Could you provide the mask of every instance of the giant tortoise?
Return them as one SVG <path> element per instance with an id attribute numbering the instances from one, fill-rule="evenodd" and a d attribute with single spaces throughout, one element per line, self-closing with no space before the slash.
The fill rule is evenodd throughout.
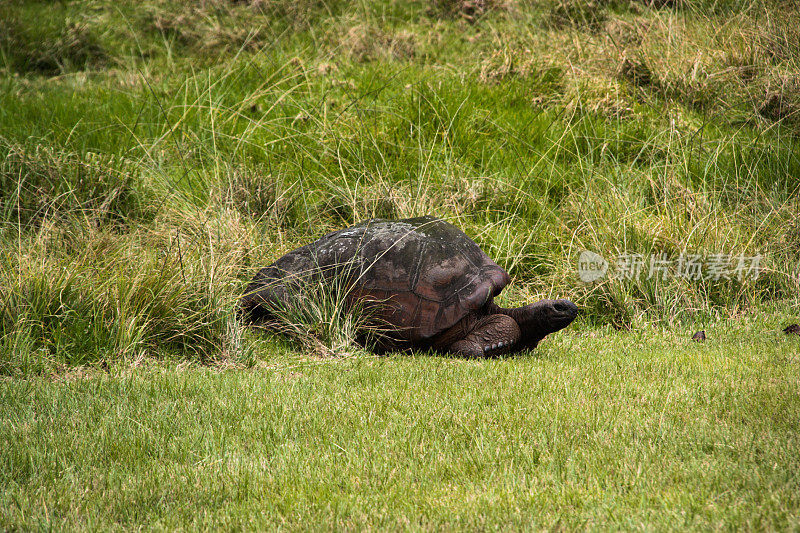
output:
<path id="1" fill-rule="evenodd" d="M 370 310 L 375 319 L 386 326 L 393 346 L 426 348 L 471 357 L 495 356 L 534 347 L 544 337 L 567 326 L 575 319 L 578 309 L 570 300 L 544 300 L 518 308 L 506 309 L 495 304 L 494 299 L 510 281 L 509 275 L 493 261 L 464 233 L 449 223 L 431 216 L 399 220 L 372 219 L 329 234 L 289 253 L 257 272 L 239 303 L 239 310 L 248 321 L 257 323 L 272 319 L 300 292 L 304 283 L 314 280 L 344 288 L 343 305 L 350 306 L 356 303 Z"/>

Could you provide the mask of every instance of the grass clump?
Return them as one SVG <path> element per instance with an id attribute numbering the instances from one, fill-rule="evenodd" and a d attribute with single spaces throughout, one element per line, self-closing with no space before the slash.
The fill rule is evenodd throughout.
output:
<path id="1" fill-rule="evenodd" d="M 558 0 L 551 3 L 548 18 L 549 24 L 557 28 L 573 27 L 596 31 L 607 18 L 606 6 L 609 2 L 602 0 L 591 0 L 587 1 L 577 0 Z"/>
<path id="2" fill-rule="evenodd" d="M 16 375 L 20 372 L 41 371 L 57 366 L 121 362 L 132 363 L 147 356 L 188 358 L 206 362 L 235 361 L 246 354 L 240 343 L 240 331 L 233 312 L 227 285 L 233 283 L 230 271 L 218 257 L 212 263 L 195 261 L 199 255 L 208 256 L 213 245 L 181 241 L 181 236 L 134 235 L 121 239 L 111 232 L 96 229 L 78 218 L 67 231 L 63 227 L 64 222 L 42 224 L 32 238 L 20 241 L 18 250 L 6 249 L 0 273 L 3 281 L 0 335 L 3 339 L 0 360 L 3 374 Z M 142 245 L 154 239 L 162 243 L 151 250 Z"/>
<path id="3" fill-rule="evenodd" d="M 108 54 L 92 27 L 84 21 L 74 19 L 65 15 L 65 10 L 58 5 L 45 14 L 26 9 L 25 18 L 20 19 L 16 17 L 12 6 L 8 5 L 0 8 L 0 58 L 8 69 L 21 74 L 32 73 L 55 75 L 80 70 L 92 69 L 104 66 L 108 59 Z"/>
<path id="4" fill-rule="evenodd" d="M 508 12 L 515 9 L 515 2 L 508 0 L 429 0 L 428 12 L 429 16 L 440 17 L 459 18 L 471 24 L 475 23 L 481 18 L 491 12 Z"/>
<path id="5" fill-rule="evenodd" d="M 138 170 L 134 161 L 103 154 L 91 153 L 80 156 L 73 152 L 57 151 L 46 146 L 26 147 L 0 139 L 0 203 L 3 220 L 8 223 L 30 224 L 49 218 L 67 215 L 80 215 L 101 224 L 111 224 L 152 218 L 155 199 L 136 175 Z"/>
<path id="6" fill-rule="evenodd" d="M 143 25 L 159 35 L 163 39 L 169 43 L 207 53 L 213 51 L 218 53 L 233 52 L 242 49 L 257 50 L 262 47 L 270 36 L 270 27 L 263 25 L 252 25 L 246 23 L 249 10 L 236 9 L 233 3 L 219 2 L 215 3 L 200 3 L 178 4 L 165 10 L 165 5 L 153 6 L 143 18 Z"/>
<path id="7" fill-rule="evenodd" d="M 357 62 L 367 62 L 381 59 L 386 60 L 398 59 L 403 60 L 412 58 L 415 53 L 414 35 L 407 32 L 399 32 L 395 34 L 390 34 L 375 26 L 363 25 L 357 25 L 349 28 L 342 38 L 338 47 L 351 59 Z"/>
<path id="8" fill-rule="evenodd" d="M 283 301 L 271 308 L 269 319 L 258 324 L 266 329 L 286 336 L 297 344 L 298 349 L 323 357 L 348 357 L 361 353 L 365 350 L 383 349 L 387 340 L 385 336 L 386 330 L 373 317 L 369 309 L 359 302 L 352 301 L 349 297 L 351 288 L 336 280 L 308 280 L 300 285 Z"/>
<path id="9" fill-rule="evenodd" d="M 268 169 L 254 169 L 244 166 L 229 169 L 226 173 L 228 178 L 223 180 L 218 189 L 215 201 L 222 205 L 229 206 L 245 216 L 252 217 L 260 221 L 269 227 L 291 228 L 297 226 L 304 215 L 300 196 L 298 183 L 286 183 L 282 180 L 269 174 Z"/>

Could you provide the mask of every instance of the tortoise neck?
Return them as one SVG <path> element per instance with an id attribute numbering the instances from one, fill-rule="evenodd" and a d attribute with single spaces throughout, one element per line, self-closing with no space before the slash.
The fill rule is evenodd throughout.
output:
<path id="1" fill-rule="evenodd" d="M 523 319 L 522 314 L 522 308 L 504 308 L 499 306 L 495 303 L 491 302 L 487 307 L 488 314 L 501 314 L 509 316 L 519 323 Z"/>

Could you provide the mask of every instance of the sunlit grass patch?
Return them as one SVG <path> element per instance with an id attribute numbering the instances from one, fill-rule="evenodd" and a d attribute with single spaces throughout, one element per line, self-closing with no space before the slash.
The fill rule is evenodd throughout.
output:
<path id="1" fill-rule="evenodd" d="M 168 528 L 230 526 L 305 529 L 311 524 L 322 527 L 447 529 L 534 528 L 560 523 L 566 527 L 700 529 L 723 525 L 784 529 L 797 525 L 797 456 L 796 345 L 769 333 L 775 317 L 766 314 L 731 327 L 724 322 L 706 325 L 710 340 L 701 345 L 672 330 L 646 327 L 637 332 L 612 333 L 605 327 L 562 333 L 543 342 L 536 354 L 496 360 L 463 360 L 425 356 L 316 359 L 274 353 L 250 370 L 146 364 L 135 370 L 119 367 L 56 379 L 0 381 L 1 433 L 10 445 L 0 457 L 0 471 L 5 483 L 0 519 L 3 526 L 49 524 L 73 529 L 158 524 Z"/>

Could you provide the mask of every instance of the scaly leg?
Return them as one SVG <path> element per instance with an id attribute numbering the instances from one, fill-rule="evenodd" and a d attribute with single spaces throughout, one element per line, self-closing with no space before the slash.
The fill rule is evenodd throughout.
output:
<path id="1" fill-rule="evenodd" d="M 536 347 L 539 341 L 549 334 L 557 331 L 569 325 L 576 317 L 578 313 L 578 307 L 569 300 L 562 299 L 558 300 L 544 300 L 521 307 L 510 309 L 504 309 L 492 303 L 489 307 L 490 313 L 499 313 L 513 318 L 519 326 L 521 331 L 521 341 L 517 349 L 532 349 Z"/>
<path id="2" fill-rule="evenodd" d="M 447 351 L 454 354 L 469 357 L 493 357 L 511 352 L 519 341 L 521 336 L 520 329 L 516 321 L 507 315 L 493 314 L 480 318 L 468 335 L 448 346 Z"/>

